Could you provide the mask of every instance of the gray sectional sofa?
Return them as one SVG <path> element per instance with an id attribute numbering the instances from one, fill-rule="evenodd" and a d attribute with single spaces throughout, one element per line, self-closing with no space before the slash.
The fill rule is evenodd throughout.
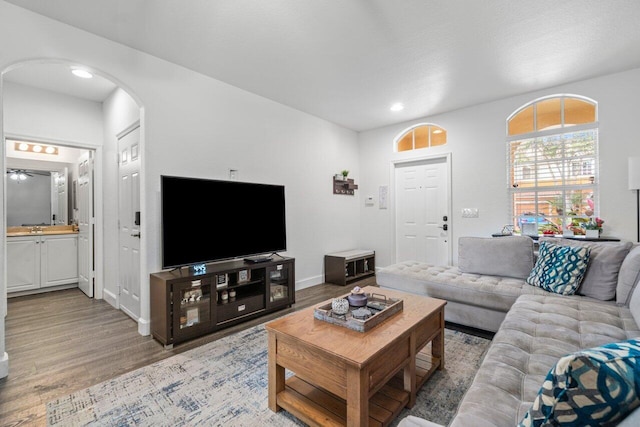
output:
<path id="1" fill-rule="evenodd" d="M 640 245 L 624 242 L 591 242 L 549 238 L 556 246 L 589 247 L 590 258 L 580 286 L 574 295 L 561 295 L 527 284 L 527 279 L 536 261 L 533 242 L 529 237 L 513 236 L 496 238 L 460 237 L 458 266 L 437 266 L 405 261 L 382 269 L 376 274 L 379 286 L 448 300 L 444 318 L 451 322 L 496 332 L 488 351 L 450 426 L 517 426 L 535 400 L 548 372 L 561 357 L 582 350 L 640 337 L 640 290 L 635 290 L 640 277 Z M 399 423 L 403 427 L 436 425 L 426 420 L 408 416 Z M 635 410 L 622 423 L 640 425 L 640 410 Z"/>

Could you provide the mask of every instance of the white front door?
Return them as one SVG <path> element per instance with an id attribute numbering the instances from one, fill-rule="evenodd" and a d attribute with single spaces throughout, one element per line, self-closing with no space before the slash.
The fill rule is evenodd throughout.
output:
<path id="1" fill-rule="evenodd" d="M 75 206 L 72 207 L 77 210 L 76 217 L 79 229 L 78 242 L 78 286 L 88 297 L 94 297 L 94 272 L 93 239 L 94 235 L 93 194 L 93 157 L 91 151 L 79 158 L 78 175 L 76 188 L 71 190 L 75 192 Z"/>
<path id="2" fill-rule="evenodd" d="M 140 128 L 137 127 L 118 138 L 119 168 L 119 214 L 118 218 L 119 224 L 119 271 L 120 309 L 137 321 L 140 315 L 140 226 L 139 222 L 140 214 L 140 151 L 139 140 Z"/>
<path id="3" fill-rule="evenodd" d="M 450 261 L 450 214 L 449 210 L 450 202 L 448 171 L 448 158 L 443 158 L 403 163 L 396 163 L 395 168 L 395 196 L 396 238 L 396 262 L 411 260 L 440 265 L 448 265 Z"/>

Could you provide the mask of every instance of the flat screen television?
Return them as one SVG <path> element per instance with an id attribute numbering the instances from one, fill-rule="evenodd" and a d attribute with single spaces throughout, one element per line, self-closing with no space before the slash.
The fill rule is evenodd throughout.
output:
<path id="1" fill-rule="evenodd" d="M 286 250 L 285 189 L 283 185 L 276 185 L 161 175 L 162 264 L 164 269 L 236 258 L 258 256 Z"/>

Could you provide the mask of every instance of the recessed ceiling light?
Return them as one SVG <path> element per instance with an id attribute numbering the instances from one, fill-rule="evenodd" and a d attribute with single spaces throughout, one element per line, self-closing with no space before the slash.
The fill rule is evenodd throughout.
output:
<path id="1" fill-rule="evenodd" d="M 50 154 L 52 154 L 56 152 L 55 147 L 51 146 L 47 146 L 45 149 L 45 153 Z"/>
<path id="2" fill-rule="evenodd" d="M 38 153 L 42 151 L 43 149 L 43 147 L 39 145 L 34 145 L 33 148 L 33 152 Z"/>
<path id="3" fill-rule="evenodd" d="M 400 111 L 404 109 L 404 105 L 401 103 L 394 103 L 390 108 L 391 111 Z"/>
<path id="4" fill-rule="evenodd" d="M 21 143 L 18 145 L 18 149 L 21 151 L 27 151 L 29 149 L 29 145 L 26 143 Z"/>
<path id="5" fill-rule="evenodd" d="M 88 79 L 93 77 L 93 75 L 89 72 L 85 70 L 81 69 L 72 69 L 71 73 L 72 72 L 75 76 L 82 78 Z"/>

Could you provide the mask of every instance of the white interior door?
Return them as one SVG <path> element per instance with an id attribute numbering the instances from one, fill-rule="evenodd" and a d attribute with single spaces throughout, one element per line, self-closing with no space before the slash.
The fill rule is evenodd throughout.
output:
<path id="1" fill-rule="evenodd" d="M 75 206 L 72 207 L 77 210 L 76 215 L 79 230 L 78 239 L 78 286 L 88 297 L 94 297 L 94 247 L 93 243 L 94 239 L 93 184 L 93 157 L 91 151 L 81 156 L 78 167 L 78 176 L 75 189 L 71 188 L 71 192 L 75 191 Z"/>
<path id="2" fill-rule="evenodd" d="M 395 196 L 396 238 L 396 262 L 411 260 L 440 265 L 448 265 L 450 261 L 450 215 L 449 211 L 450 201 L 448 174 L 448 158 L 435 159 L 395 164 Z"/>
<path id="3" fill-rule="evenodd" d="M 140 226 L 136 222 L 136 211 L 139 219 L 140 208 L 140 175 L 139 126 L 122 136 L 118 139 L 119 155 L 119 270 L 120 309 L 136 320 L 138 320 L 140 313 Z"/>
<path id="4" fill-rule="evenodd" d="M 56 225 L 64 225 L 68 224 L 67 211 L 68 190 L 67 192 L 67 179 L 66 168 L 64 173 L 52 171 L 51 174 L 52 192 L 51 211 L 52 215 L 51 224 Z"/>

